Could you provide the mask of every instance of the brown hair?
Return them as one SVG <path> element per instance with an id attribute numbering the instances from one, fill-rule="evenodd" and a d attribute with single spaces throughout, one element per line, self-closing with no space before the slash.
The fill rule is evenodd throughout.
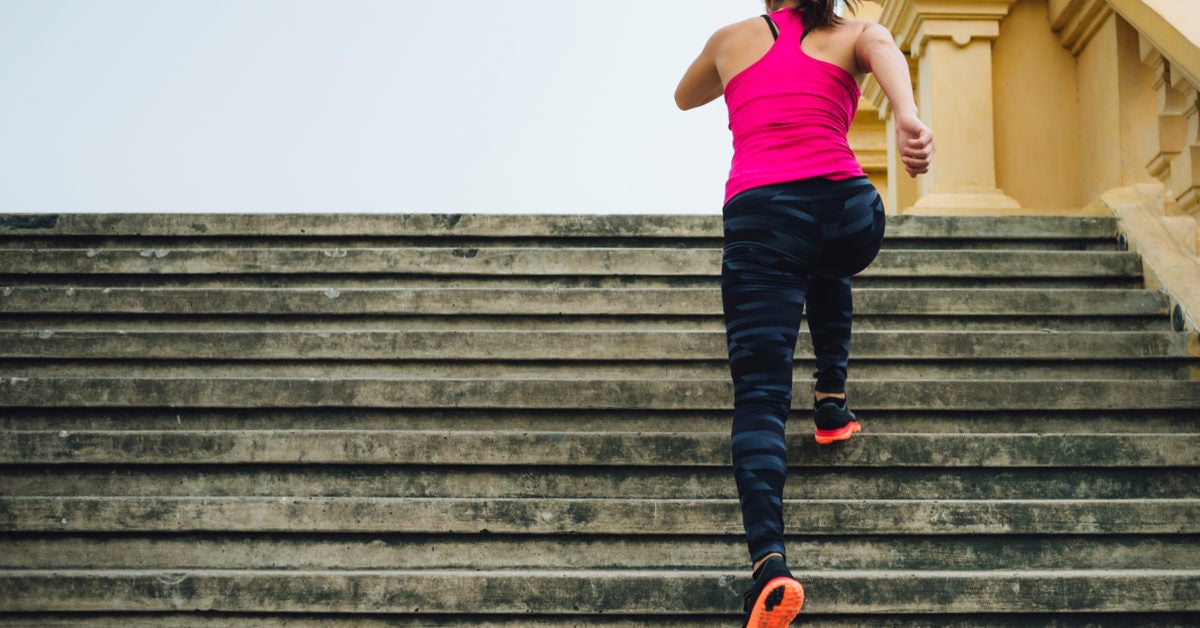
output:
<path id="1" fill-rule="evenodd" d="M 806 29 L 816 29 L 831 26 L 836 26 L 842 24 L 842 19 L 834 11 L 837 0 L 800 0 L 796 9 L 802 12 Z M 861 0 L 843 0 L 846 7 L 851 13 L 856 13 Z"/>

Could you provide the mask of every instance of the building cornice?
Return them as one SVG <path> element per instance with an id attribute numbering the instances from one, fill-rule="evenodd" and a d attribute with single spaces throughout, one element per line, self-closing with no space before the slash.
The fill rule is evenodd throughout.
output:
<path id="1" fill-rule="evenodd" d="M 994 40 L 999 34 L 999 21 L 1006 17 L 1016 0 L 895 0 L 884 3 L 879 22 L 893 33 L 899 47 L 914 57 L 920 57 L 926 43 L 933 39 L 949 39 L 959 46 L 965 46 L 975 39 Z"/>
<path id="2" fill-rule="evenodd" d="M 1088 44 L 1114 11 L 1106 0 L 1049 0 L 1048 7 L 1051 29 L 1057 33 L 1064 46 L 1070 50 L 1072 54 L 1078 55 Z"/>

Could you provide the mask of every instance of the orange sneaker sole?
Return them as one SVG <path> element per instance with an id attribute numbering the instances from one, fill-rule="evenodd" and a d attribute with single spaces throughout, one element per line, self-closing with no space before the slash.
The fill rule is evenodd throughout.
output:
<path id="1" fill-rule="evenodd" d="M 850 439 L 853 434 L 861 431 L 861 425 L 856 421 L 852 421 L 845 426 L 836 430 L 827 430 L 815 429 L 815 438 L 817 443 L 822 445 Z"/>
<path id="2" fill-rule="evenodd" d="M 799 613 L 804 602 L 804 590 L 800 583 L 789 577 L 779 577 L 768 582 L 756 602 L 746 626 L 750 628 L 787 628 L 795 617 Z"/>

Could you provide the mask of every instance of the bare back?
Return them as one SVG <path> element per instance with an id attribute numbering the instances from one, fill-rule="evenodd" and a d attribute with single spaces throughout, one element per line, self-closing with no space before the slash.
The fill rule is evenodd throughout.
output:
<path id="1" fill-rule="evenodd" d="M 728 84 L 729 80 L 761 59 L 773 46 L 775 40 L 767 21 L 760 16 L 730 25 L 722 29 L 720 46 L 716 50 L 715 63 L 723 86 Z M 801 44 L 802 51 L 812 58 L 832 64 L 846 70 L 858 83 L 866 75 L 857 65 L 855 47 L 859 36 L 870 22 L 859 20 L 845 20 L 842 24 L 813 30 L 806 34 Z"/>

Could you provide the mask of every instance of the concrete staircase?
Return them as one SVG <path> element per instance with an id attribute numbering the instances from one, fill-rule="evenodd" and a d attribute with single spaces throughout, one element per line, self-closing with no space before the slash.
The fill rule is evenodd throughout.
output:
<path id="1" fill-rule="evenodd" d="M 718 287 L 720 225 L 718 217 L 377 216 L 62 216 L 0 216 L 0 625 L 225 626 L 736 626 L 747 572 L 727 445 L 730 400 Z M 799 365 L 787 508 L 792 566 L 810 593 L 802 618 L 813 626 L 1194 625 L 1200 621 L 1200 348 L 1196 334 L 1171 332 L 1165 296 L 1144 287 L 1139 258 L 1118 248 L 1116 223 L 1109 219 L 897 217 L 877 263 L 857 280 L 850 396 L 866 431 L 845 445 L 817 449 L 806 410 L 808 364 Z"/>

